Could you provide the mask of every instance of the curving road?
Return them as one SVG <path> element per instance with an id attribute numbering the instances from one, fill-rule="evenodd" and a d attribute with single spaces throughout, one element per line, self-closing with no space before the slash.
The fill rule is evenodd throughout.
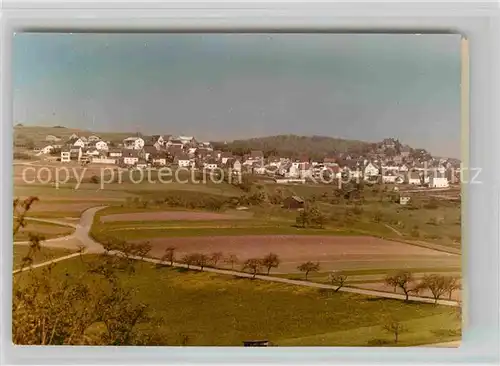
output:
<path id="1" fill-rule="evenodd" d="M 78 249 L 73 242 L 71 245 L 67 238 L 74 238 L 81 242 L 85 248 L 83 253 L 101 253 L 105 251 L 102 245 L 91 238 L 89 234 L 95 215 L 98 211 L 108 206 L 100 206 L 88 209 L 83 212 L 79 223 L 75 225 L 66 223 L 64 225 L 72 226 L 76 228 L 74 233 L 70 236 L 48 240 L 44 242 L 44 246 L 55 246 L 54 243 L 57 243 L 57 247 L 64 247 L 64 242 L 68 243 L 67 249 Z M 293 285 L 324 289 L 336 289 L 336 286 L 313 282 L 298 280 L 262 275 L 256 275 L 255 278 L 260 280 L 283 283 Z M 343 287 L 339 291 L 392 299 L 405 300 L 405 296 L 401 294 L 364 289 L 347 287 Z M 253 278 L 251 274 L 238 271 L 204 267 L 203 271 L 220 274 L 240 277 L 243 278 Z M 170 265 L 170 262 L 152 258 L 140 257 L 130 257 L 139 260 L 156 264 Z M 434 303 L 434 299 L 415 296 L 410 296 L 408 300 L 426 303 Z M 41 267 L 61 260 L 68 259 L 81 254 L 77 253 L 75 254 L 35 265 Z M 449 306 L 459 306 L 459 302 L 448 300 L 438 300 L 437 304 Z M 185 264 L 173 262 L 173 266 L 187 268 Z M 191 265 L 189 269 L 201 270 L 201 268 Z M 44 219 L 37 219 L 29 218 L 32 220 L 45 221 L 50 222 Z M 55 224 L 57 220 L 50 220 Z M 63 224 L 60 221 L 56 223 Z"/>

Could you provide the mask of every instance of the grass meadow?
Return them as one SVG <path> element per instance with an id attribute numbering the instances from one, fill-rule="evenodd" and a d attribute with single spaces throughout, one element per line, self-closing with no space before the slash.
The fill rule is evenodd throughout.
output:
<path id="1" fill-rule="evenodd" d="M 137 264 L 135 274 L 120 274 L 120 280 L 126 288 L 134 289 L 134 301 L 148 305 L 148 321 L 138 324 L 138 330 L 147 333 L 154 333 L 156 338 L 164 345 L 217 346 L 240 346 L 244 340 L 266 339 L 278 346 L 367 346 L 376 344 L 404 346 L 450 341 L 460 338 L 460 321 L 455 308 L 421 303 L 405 303 L 396 300 L 382 299 L 346 293 L 339 293 L 297 286 L 237 278 L 230 276 L 161 267 L 142 262 Z M 86 271 L 85 262 L 100 260 L 97 256 L 83 256 L 84 261 L 77 258 L 58 263 L 52 271 L 52 276 L 69 276 Z M 382 329 L 388 321 L 398 321 L 404 324 L 406 331 L 401 334 L 398 344 L 394 343 L 392 334 Z M 88 280 L 92 280 L 89 273 Z"/>

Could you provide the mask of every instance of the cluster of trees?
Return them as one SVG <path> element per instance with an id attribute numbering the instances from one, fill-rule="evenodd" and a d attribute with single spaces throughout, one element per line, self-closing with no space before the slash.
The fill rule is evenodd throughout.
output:
<path id="1" fill-rule="evenodd" d="M 365 142 L 353 140 L 348 140 L 323 136 L 278 135 L 260 138 L 253 138 L 245 140 L 236 140 L 229 143 L 213 143 L 214 149 L 233 152 L 233 154 L 242 156 L 249 153 L 253 150 L 258 150 L 263 151 L 265 157 L 274 156 L 287 156 L 293 158 L 300 158 L 306 156 L 312 159 L 319 160 L 335 152 L 364 153 L 371 151 L 371 144 Z"/>
<path id="2" fill-rule="evenodd" d="M 163 206 L 184 208 L 191 209 L 204 209 L 212 211 L 221 211 L 224 207 L 232 205 L 230 199 L 219 195 L 209 194 L 193 191 L 169 191 L 163 193 L 159 198 L 157 193 L 149 199 L 147 196 L 127 199 L 125 204 L 129 207 L 137 207 L 146 208 L 150 206 Z M 98 181 L 93 182 L 98 184 Z"/>
<path id="3" fill-rule="evenodd" d="M 217 268 L 220 263 L 224 263 L 231 266 L 231 269 L 234 270 L 236 265 L 240 263 L 239 259 L 236 254 L 231 253 L 226 256 L 221 251 L 208 254 L 202 253 L 192 253 L 186 254 L 179 259 L 179 262 L 185 265 L 188 270 L 192 266 L 197 266 L 201 271 L 206 267 Z M 243 271 L 248 271 L 253 274 L 253 279 L 264 267 L 267 271 L 268 275 L 271 269 L 279 267 L 280 261 L 279 256 L 274 253 L 270 253 L 262 258 L 251 258 L 244 261 L 241 267 Z M 175 254 L 176 248 L 174 247 L 170 247 L 165 250 L 164 254 L 160 259 L 165 262 L 169 262 L 172 266 L 176 260 Z"/>
<path id="4" fill-rule="evenodd" d="M 209 254 L 201 253 L 193 253 L 187 254 L 178 259 L 180 263 L 185 264 L 188 270 L 192 266 L 199 266 L 201 271 L 205 267 L 212 267 L 216 268 L 221 263 L 225 263 L 231 265 L 231 269 L 234 270 L 234 266 L 239 263 L 239 259 L 235 254 L 231 253 L 226 256 L 224 256 L 223 252 L 217 251 Z M 164 253 L 160 260 L 163 262 L 169 262 L 172 267 L 176 261 L 176 248 L 172 246 L 167 248 L 166 248 Z"/>
<path id="5" fill-rule="evenodd" d="M 185 265 L 188 270 L 192 266 L 197 266 L 201 271 L 206 267 L 210 267 L 217 268 L 219 263 L 224 263 L 230 265 L 233 271 L 236 265 L 240 263 L 239 259 L 236 255 L 231 253 L 226 257 L 221 251 L 208 254 L 202 253 L 192 253 L 186 254 L 179 258 L 179 262 Z M 262 258 L 250 258 L 241 263 L 241 270 L 251 273 L 253 279 L 256 275 L 263 272 L 269 275 L 272 268 L 278 268 L 281 262 L 279 256 L 275 253 L 271 252 Z M 329 276 L 329 282 L 336 287 L 335 292 L 339 291 L 346 283 L 348 276 L 339 271 L 334 271 Z M 315 262 L 307 261 L 298 266 L 297 269 L 305 274 L 306 281 L 310 272 L 317 272 L 321 269 L 319 262 Z M 176 259 L 175 253 L 176 247 L 169 247 L 165 249 L 164 255 L 159 259 L 163 262 L 169 262 L 172 267 Z"/>
<path id="6" fill-rule="evenodd" d="M 419 281 L 417 281 L 412 273 L 408 271 L 400 271 L 394 274 L 388 275 L 385 279 L 385 283 L 389 286 L 393 287 L 395 292 L 399 289 L 404 293 L 406 302 L 412 293 L 417 294 L 427 289 L 432 295 L 436 304 L 439 299 L 448 294 L 448 299 L 451 299 L 453 292 L 461 288 L 461 284 L 458 277 L 445 275 L 433 274 L 426 275 Z"/>
<path id="7" fill-rule="evenodd" d="M 318 228 L 323 229 L 327 220 L 327 216 L 321 212 L 321 210 L 317 207 L 306 204 L 303 209 L 299 211 L 298 215 L 296 218 L 296 226 L 303 228 Z"/>

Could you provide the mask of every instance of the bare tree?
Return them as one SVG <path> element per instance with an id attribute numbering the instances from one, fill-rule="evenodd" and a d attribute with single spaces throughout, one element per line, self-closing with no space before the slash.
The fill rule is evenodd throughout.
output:
<path id="1" fill-rule="evenodd" d="M 408 271 L 400 271 L 392 275 L 390 275 L 385 278 L 385 283 L 391 286 L 395 289 L 400 288 L 406 296 L 405 301 L 408 301 L 410 293 L 414 292 L 418 292 L 419 288 L 414 286 L 414 279 L 412 273 Z"/>
<path id="2" fill-rule="evenodd" d="M 219 251 L 220 252 L 215 252 L 211 253 L 210 257 L 210 261 L 213 266 L 216 267 L 217 267 L 217 265 L 223 258 L 223 253 Z"/>
<path id="3" fill-rule="evenodd" d="M 260 270 L 262 266 L 261 260 L 257 258 L 250 258 L 245 261 L 243 265 L 243 271 L 247 270 L 251 271 L 250 272 L 253 276 L 254 279 L 256 275 Z"/>
<path id="4" fill-rule="evenodd" d="M 274 253 L 270 253 L 264 257 L 261 261 L 262 265 L 267 269 L 267 275 L 269 275 L 271 268 L 276 268 L 280 265 L 280 260 L 278 255 Z"/>
<path id="5" fill-rule="evenodd" d="M 188 270 L 189 270 L 191 265 L 195 264 L 196 260 L 196 254 L 187 254 L 183 256 L 181 260 L 181 263 L 185 264 Z"/>
<path id="6" fill-rule="evenodd" d="M 400 322 L 396 320 L 389 320 L 383 327 L 386 331 L 394 335 L 394 343 L 398 344 L 400 334 L 407 331 L 407 328 Z"/>
<path id="7" fill-rule="evenodd" d="M 337 286 L 337 289 L 336 287 L 335 292 L 338 292 L 344 285 L 347 280 L 348 276 L 344 274 L 341 273 L 343 272 L 333 272 L 329 274 L 329 281 L 330 281 L 332 285 Z"/>
<path id="8" fill-rule="evenodd" d="M 297 267 L 298 270 L 305 273 L 305 278 L 307 281 L 308 277 L 308 274 L 311 272 L 318 272 L 320 268 L 319 262 L 314 263 L 314 262 L 309 261 L 302 264 Z"/>
<path id="9" fill-rule="evenodd" d="M 227 264 L 229 264 L 231 265 L 231 269 L 234 270 L 234 266 L 239 263 L 239 261 L 238 257 L 234 254 L 229 254 L 227 258 L 223 261 Z"/>
<path id="10" fill-rule="evenodd" d="M 452 295 L 454 291 L 459 290 L 461 289 L 461 285 L 459 277 L 449 276 L 447 280 L 448 282 L 448 287 L 447 291 L 448 295 L 448 299 L 451 300 Z"/>
<path id="11" fill-rule="evenodd" d="M 201 253 L 195 253 L 197 254 L 193 254 L 194 260 L 194 264 L 200 267 L 200 270 L 203 271 L 204 267 L 208 264 L 209 260 L 209 256 L 205 254 Z"/>
<path id="12" fill-rule="evenodd" d="M 173 266 L 173 263 L 175 259 L 175 252 L 176 248 L 171 246 L 171 247 L 166 248 L 165 251 L 164 255 L 161 257 L 161 261 L 163 262 L 168 261 L 170 262 L 170 266 Z"/>
<path id="13" fill-rule="evenodd" d="M 436 274 L 432 274 L 430 275 L 426 275 L 418 286 L 420 290 L 421 289 L 428 289 L 431 293 L 434 299 L 436 305 L 441 296 L 442 296 L 449 291 L 450 285 L 450 281 L 448 277 Z"/>

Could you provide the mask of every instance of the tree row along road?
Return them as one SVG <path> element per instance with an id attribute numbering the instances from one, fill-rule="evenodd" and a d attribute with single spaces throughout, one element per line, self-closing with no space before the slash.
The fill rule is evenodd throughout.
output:
<path id="1" fill-rule="evenodd" d="M 84 211 L 77 225 L 66 223 L 64 225 L 75 227 L 75 232 L 70 237 L 74 238 L 81 242 L 85 249 L 83 253 L 101 253 L 105 251 L 102 245 L 91 238 L 89 234 L 95 215 L 98 211 L 105 208 L 107 206 L 100 206 L 88 209 Z M 337 286 L 313 282 L 276 277 L 264 275 L 256 275 L 255 279 L 274 282 L 278 282 L 292 285 L 323 289 L 330 289 L 335 290 Z M 346 287 L 342 287 L 339 291 L 359 294 L 369 296 L 381 297 L 391 299 L 405 300 L 405 296 L 401 294 L 356 288 Z M 232 270 L 204 267 L 202 271 L 245 278 L 254 278 L 252 274 Z M 60 261 L 76 257 L 82 253 L 75 253 L 70 255 L 41 263 L 23 269 L 22 271 L 45 266 Z M 170 261 L 163 261 L 154 258 L 129 256 L 130 258 L 155 264 L 170 265 Z M 409 296 L 409 301 L 416 301 L 426 303 L 434 303 L 435 299 L 416 296 Z M 437 304 L 449 306 L 459 306 L 458 302 L 450 300 L 438 300 Z M 45 246 L 50 247 L 52 242 L 61 241 L 66 237 L 53 239 L 44 242 Z M 186 264 L 174 262 L 173 267 L 187 268 Z M 68 242 L 67 249 L 78 249 L 75 245 Z M 199 266 L 191 265 L 188 267 L 194 270 L 201 270 Z M 45 219 L 40 219 L 30 218 L 30 220 L 40 221 Z M 17 270 L 12 273 L 19 273 L 21 270 Z M 120 254 L 116 252 L 110 252 L 110 254 Z M 56 220 L 49 220 L 55 223 Z"/>

